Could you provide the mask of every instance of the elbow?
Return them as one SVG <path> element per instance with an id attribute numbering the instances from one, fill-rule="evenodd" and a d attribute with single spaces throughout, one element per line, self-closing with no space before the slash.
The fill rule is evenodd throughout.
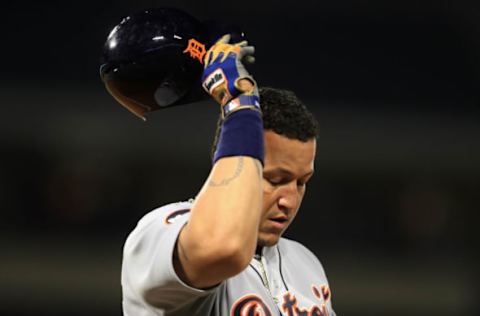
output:
<path id="1" fill-rule="evenodd" d="M 243 244 L 235 242 L 231 240 L 227 241 L 223 240 L 223 242 L 219 243 L 210 244 L 210 246 L 205 248 L 202 247 L 196 248 L 200 251 L 195 251 L 195 256 L 194 260 L 198 269 L 196 274 L 200 279 L 212 273 L 213 273 L 218 280 L 219 281 L 232 277 L 240 273 L 247 268 L 254 254 L 254 249 L 250 250 Z"/>
<path id="2" fill-rule="evenodd" d="M 219 259 L 219 262 L 226 266 L 230 268 L 232 276 L 237 274 L 241 272 L 247 268 L 254 254 L 254 248 L 250 249 L 243 243 L 231 241 L 227 243 L 223 243 L 222 247 L 216 251 L 216 255 Z"/>
<path id="3" fill-rule="evenodd" d="M 183 230 L 179 237 L 178 256 L 179 277 L 191 285 L 198 288 L 207 288 L 217 284 L 244 271 L 248 266 L 254 254 L 256 245 L 256 236 L 249 236 L 245 237 L 245 234 L 235 234 L 228 230 L 224 229 L 212 231 L 198 230 L 198 227 L 188 224 Z"/>
<path id="4" fill-rule="evenodd" d="M 198 231 L 192 227 L 186 226 L 184 232 L 184 238 L 181 238 L 186 254 L 201 267 L 205 269 L 212 268 L 219 268 L 232 276 L 242 272 L 249 264 L 254 254 L 256 245 L 256 236 L 243 236 L 246 234 L 236 234 L 232 231 L 223 229 L 212 231 Z"/>

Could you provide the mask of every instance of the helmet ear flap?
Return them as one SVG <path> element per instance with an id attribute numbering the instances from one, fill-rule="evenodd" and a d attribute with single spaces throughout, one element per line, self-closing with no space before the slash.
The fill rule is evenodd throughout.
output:
<path id="1" fill-rule="evenodd" d="M 186 94 L 188 90 L 188 86 L 189 80 L 177 74 L 162 81 L 155 91 L 154 96 L 156 102 L 161 108 L 170 106 L 174 104 L 183 98 Z"/>

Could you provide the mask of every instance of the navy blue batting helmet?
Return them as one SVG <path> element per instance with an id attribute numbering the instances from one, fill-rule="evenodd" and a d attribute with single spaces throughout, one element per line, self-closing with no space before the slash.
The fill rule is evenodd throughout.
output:
<path id="1" fill-rule="evenodd" d="M 201 75 L 203 68 L 203 58 L 209 47 L 223 34 L 232 32 L 239 41 L 244 35 L 237 28 L 214 22 L 202 23 L 192 16 L 180 10 L 171 8 L 158 8 L 141 11 L 126 17 L 111 31 L 104 46 L 100 72 L 101 78 L 110 94 L 122 105 L 139 117 L 145 119 L 145 113 L 172 106 L 191 103 L 208 97 L 201 87 Z"/>

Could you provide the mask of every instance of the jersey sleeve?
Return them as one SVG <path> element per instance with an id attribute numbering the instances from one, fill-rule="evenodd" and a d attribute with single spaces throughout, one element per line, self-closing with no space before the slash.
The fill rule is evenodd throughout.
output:
<path id="1" fill-rule="evenodd" d="M 215 289 L 204 290 L 194 288 L 186 284 L 177 276 L 173 264 L 173 256 L 177 239 L 181 230 L 189 218 L 190 203 L 185 202 L 168 205 L 153 211 L 140 220 L 137 226 L 128 237 L 124 247 L 122 269 L 122 286 L 124 301 L 129 299 L 128 306 L 145 305 L 167 311 L 189 303 L 198 298 L 209 295 Z"/>

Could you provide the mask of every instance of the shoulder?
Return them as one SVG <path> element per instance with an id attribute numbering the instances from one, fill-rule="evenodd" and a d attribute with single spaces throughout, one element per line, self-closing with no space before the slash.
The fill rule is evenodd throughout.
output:
<path id="1" fill-rule="evenodd" d="M 163 231 L 167 231 L 172 227 L 176 226 L 175 223 L 187 221 L 190 215 L 190 210 L 192 206 L 193 200 L 171 203 L 157 208 L 147 213 L 139 220 L 136 226 L 129 235 L 125 244 L 126 249 L 129 245 L 143 236 L 147 234 L 149 235 L 153 233 L 155 234 L 160 233 Z"/>
<path id="2" fill-rule="evenodd" d="M 135 229 L 141 228 L 147 226 L 153 222 L 161 222 L 165 225 L 173 224 L 177 220 L 182 217 L 189 215 L 190 210 L 192 206 L 193 200 L 178 202 L 168 204 L 157 208 L 144 215 L 139 221 Z"/>
<path id="3" fill-rule="evenodd" d="M 320 261 L 316 255 L 310 250 L 302 244 L 300 242 L 282 237 L 278 244 L 279 250 L 284 258 L 296 258 L 296 261 L 300 260 L 302 262 L 315 262 L 322 271 L 324 271 L 323 267 Z"/>
<path id="4" fill-rule="evenodd" d="M 283 237 L 281 237 L 278 244 L 280 248 L 281 252 L 283 249 L 283 252 L 290 253 L 294 252 L 298 254 L 299 253 L 308 256 L 316 256 L 309 249 L 299 242 Z"/>

